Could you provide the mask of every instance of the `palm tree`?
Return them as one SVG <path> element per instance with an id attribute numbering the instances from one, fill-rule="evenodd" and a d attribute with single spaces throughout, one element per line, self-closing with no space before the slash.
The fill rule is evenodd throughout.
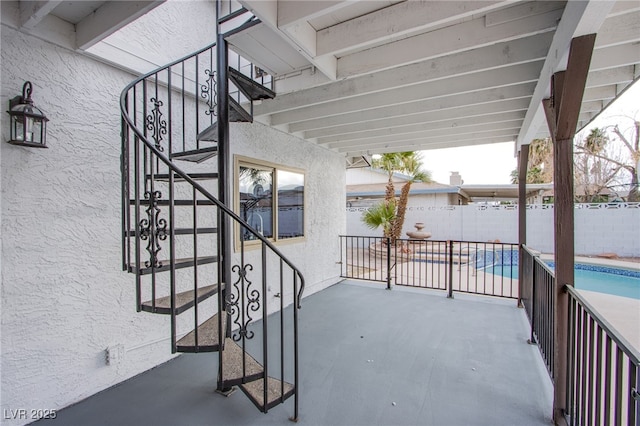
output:
<path id="1" fill-rule="evenodd" d="M 388 175 L 388 180 L 385 192 L 385 203 L 389 204 L 393 202 L 395 203 L 395 190 L 393 180 L 393 175 L 395 172 L 400 170 L 400 160 L 399 153 L 386 153 L 373 160 L 373 167 L 381 169 L 386 171 Z"/>
<path id="2" fill-rule="evenodd" d="M 431 182 L 431 178 L 430 173 L 421 170 L 422 164 L 420 154 L 415 152 L 403 152 L 398 155 L 402 169 L 400 170 L 409 177 L 402 187 L 395 218 L 392 225 L 392 237 L 394 240 L 401 237 L 402 229 L 404 224 L 410 189 L 411 185 L 415 182 Z"/>
<path id="3" fill-rule="evenodd" d="M 431 182 L 431 178 L 430 173 L 421 170 L 422 164 L 420 154 L 416 152 L 407 152 L 389 153 L 383 154 L 379 157 L 374 159 L 373 166 L 387 171 L 388 175 L 388 181 L 386 187 L 384 204 L 388 207 L 393 206 L 394 216 L 390 219 L 389 224 L 388 235 L 386 228 L 384 235 L 389 237 L 394 241 L 401 236 L 411 184 L 415 182 Z M 405 182 L 401 190 L 400 198 L 396 202 L 395 195 L 395 189 L 393 181 L 393 175 L 397 171 L 409 176 L 409 180 Z M 379 214 L 379 211 L 374 210 L 374 213 Z M 372 226 L 374 229 L 381 225 Z"/>
<path id="4" fill-rule="evenodd" d="M 527 162 L 527 168 L 526 183 L 532 184 L 543 183 L 550 183 L 553 179 L 553 145 L 550 138 L 534 139 L 531 143 L 529 149 L 529 154 Z M 518 184 L 518 169 L 512 171 L 510 175 L 512 184 Z"/>
<path id="5" fill-rule="evenodd" d="M 640 201 L 640 121 L 632 117 L 626 116 L 632 123 L 628 132 L 622 131 L 617 123 L 604 129 L 593 129 L 587 137 L 585 143 L 577 146 L 578 155 L 588 155 L 605 161 L 625 170 L 631 175 L 631 179 L 627 201 L 632 202 L 636 202 Z M 606 131 L 609 130 L 613 132 L 614 140 L 627 150 L 631 160 L 623 160 L 614 158 L 606 149 L 608 143 L 612 141 Z"/>
<path id="6" fill-rule="evenodd" d="M 585 141 L 584 146 L 584 150 L 592 154 L 598 154 L 604 151 L 606 146 L 609 141 L 609 137 L 604 131 L 604 129 L 598 128 L 593 128 L 590 132 Z"/>
<path id="7" fill-rule="evenodd" d="M 606 153 L 607 144 L 610 140 L 604 129 L 598 128 L 593 128 L 585 139 L 576 143 L 576 149 L 574 163 L 574 179 L 576 186 L 582 194 L 575 196 L 577 202 L 595 202 L 602 198 L 600 194 L 602 190 L 608 186 L 618 173 L 621 167 L 612 167 L 612 163 L 603 157 Z"/>
<path id="8" fill-rule="evenodd" d="M 391 238 L 391 232 L 392 226 L 395 216 L 395 208 L 396 210 L 395 202 L 388 203 L 385 201 L 370 208 L 362 214 L 362 220 L 369 228 L 376 229 L 382 226 L 383 232 L 383 236 L 387 238 Z"/>

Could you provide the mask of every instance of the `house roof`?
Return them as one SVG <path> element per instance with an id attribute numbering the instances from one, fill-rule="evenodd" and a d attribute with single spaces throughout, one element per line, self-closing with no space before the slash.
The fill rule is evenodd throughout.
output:
<path id="1" fill-rule="evenodd" d="M 493 201 L 518 200 L 518 184 L 498 185 L 469 185 L 455 186 L 438 183 L 422 183 L 418 182 L 411 185 L 410 195 L 439 194 L 459 194 L 473 202 L 484 201 Z M 347 198 L 363 197 L 367 198 L 374 197 L 383 197 L 385 193 L 386 184 L 363 184 L 361 185 L 347 185 Z M 547 184 L 528 184 L 526 187 L 526 196 L 527 198 L 553 190 L 553 183 Z M 396 195 L 400 194 L 401 187 L 396 187 Z"/>
<path id="2" fill-rule="evenodd" d="M 437 183 L 436 182 L 430 183 L 416 182 L 411 185 L 410 194 L 413 195 L 436 194 L 456 194 L 461 193 L 460 188 L 453 186 Z M 348 185 L 346 186 L 347 198 L 360 197 L 381 197 L 385 195 L 386 183 L 381 183 L 379 184 L 370 184 Z M 401 187 L 396 185 L 395 191 L 396 195 L 400 195 Z"/>
<path id="3" fill-rule="evenodd" d="M 513 200 L 517 200 L 518 198 L 519 185 L 515 184 L 509 184 L 505 185 L 462 185 L 460 188 L 474 201 L 492 201 Z M 546 184 L 526 184 L 526 196 L 527 198 L 545 193 L 550 190 L 553 190 L 553 183 Z"/>

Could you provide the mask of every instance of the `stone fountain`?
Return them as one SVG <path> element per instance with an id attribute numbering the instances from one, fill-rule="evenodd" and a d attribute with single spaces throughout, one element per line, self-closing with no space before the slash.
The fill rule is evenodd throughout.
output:
<path id="1" fill-rule="evenodd" d="M 415 229 L 416 227 L 416 231 L 410 231 L 406 232 L 406 235 L 411 239 L 417 240 L 421 240 L 426 239 L 431 237 L 431 233 L 423 231 L 424 226 L 425 226 L 423 222 L 419 222 L 414 224 Z"/>

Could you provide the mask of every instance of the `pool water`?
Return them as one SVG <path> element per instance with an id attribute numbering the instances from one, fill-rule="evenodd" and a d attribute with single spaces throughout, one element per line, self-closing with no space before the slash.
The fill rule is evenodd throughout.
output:
<path id="1" fill-rule="evenodd" d="M 576 264 L 575 275 L 575 287 L 579 289 L 597 292 L 631 298 L 640 299 L 640 272 L 619 270 L 613 268 L 599 267 L 595 267 L 591 265 L 580 264 Z M 488 273 L 492 273 L 510 278 L 518 278 L 518 269 L 517 265 L 494 265 L 484 269 Z M 624 275 L 614 272 L 621 272 L 628 273 L 628 275 Z M 597 268 L 603 270 L 593 270 Z M 605 272 L 609 270 L 612 272 Z"/>

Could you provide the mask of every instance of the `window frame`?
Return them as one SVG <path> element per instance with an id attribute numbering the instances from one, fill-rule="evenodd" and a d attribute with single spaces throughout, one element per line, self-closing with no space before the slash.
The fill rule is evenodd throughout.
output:
<path id="1" fill-rule="evenodd" d="M 238 155 L 234 155 L 234 212 L 241 217 L 240 198 L 240 167 L 245 167 L 259 169 L 273 172 L 273 178 L 271 195 L 272 221 L 272 237 L 267 237 L 268 240 L 276 244 L 297 243 L 306 241 L 307 225 L 307 198 L 306 194 L 307 190 L 307 175 L 304 170 L 253 158 Z M 302 175 L 303 183 L 303 201 L 302 236 L 287 238 L 279 238 L 279 228 L 278 171 L 283 171 Z M 259 246 L 260 240 L 249 240 L 241 241 L 240 234 L 240 224 L 234 223 L 234 238 L 236 250 L 242 243 L 246 247 Z"/>

